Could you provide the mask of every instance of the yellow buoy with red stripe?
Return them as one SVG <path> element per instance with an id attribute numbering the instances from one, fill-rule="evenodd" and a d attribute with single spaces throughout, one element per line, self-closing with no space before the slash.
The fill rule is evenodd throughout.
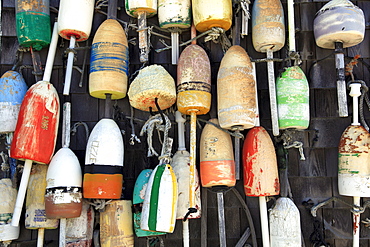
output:
<path id="1" fill-rule="evenodd" d="M 217 5 L 213 0 L 192 0 L 192 11 L 194 24 L 196 28 L 199 32 L 204 32 L 214 27 L 219 27 L 225 30 L 231 29 L 232 21 L 232 0 L 223 0 L 217 1 Z"/>
<path id="2" fill-rule="evenodd" d="M 92 45 L 90 66 L 89 85 L 89 92 L 91 96 L 102 99 L 106 99 L 106 94 L 111 94 L 112 99 L 120 99 L 126 97 L 127 87 L 127 80 L 129 59 L 128 54 L 128 45 L 126 35 L 121 25 L 117 20 L 111 19 L 106 19 L 99 27 L 94 37 Z"/>
<path id="3" fill-rule="evenodd" d="M 166 70 L 163 66 L 159 65 L 151 65 L 140 70 L 138 75 L 130 85 L 128 92 L 129 99 L 131 106 L 137 109 L 144 111 L 150 111 L 150 107 L 154 111 L 158 111 L 157 107 L 155 103 L 155 99 L 157 98 L 159 107 L 163 110 L 168 108 L 172 106 L 176 101 L 176 88 L 174 79 L 172 77 Z"/>
<path id="4" fill-rule="evenodd" d="M 127 247 L 134 246 L 134 234 L 132 214 L 132 202 L 129 200 L 115 200 L 106 205 L 105 211 L 100 213 L 100 245 L 103 247 Z"/>
<path id="5" fill-rule="evenodd" d="M 206 124 L 201 134 L 200 147 L 200 173 L 201 183 L 203 187 L 224 186 L 232 187 L 236 184 L 234 155 L 233 152 L 232 143 L 230 135 L 211 124 Z M 216 118 L 209 120 L 211 123 L 218 124 L 218 120 Z"/>

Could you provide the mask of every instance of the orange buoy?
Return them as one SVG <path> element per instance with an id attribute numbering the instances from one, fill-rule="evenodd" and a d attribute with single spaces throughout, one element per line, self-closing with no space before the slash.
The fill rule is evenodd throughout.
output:
<path id="1" fill-rule="evenodd" d="M 225 132 L 216 127 L 211 124 L 206 124 L 203 130 L 201 135 L 200 146 L 200 173 L 201 183 L 203 187 L 222 186 L 226 186 L 230 187 L 234 186 L 236 182 L 235 173 L 235 167 L 233 151 L 231 137 Z M 215 119 L 208 120 L 217 125 L 219 120 Z"/>
<path id="2" fill-rule="evenodd" d="M 111 19 L 106 19 L 99 27 L 94 37 L 91 52 L 89 83 L 89 92 L 91 96 L 102 99 L 106 99 L 106 94 L 111 94 L 112 99 L 120 99 L 126 97 L 127 87 L 128 63 L 129 63 L 128 50 L 128 45 L 126 35 L 121 25 L 117 20 Z"/>
<path id="3" fill-rule="evenodd" d="M 163 110 L 168 108 L 172 106 L 176 101 L 176 91 L 175 82 L 171 75 L 167 72 L 163 66 L 159 65 L 151 65 L 140 70 L 138 75 L 130 85 L 128 92 L 129 99 L 131 106 L 137 109 L 144 111 L 150 111 L 150 107 L 154 111 L 158 111 L 155 103 L 155 99 L 157 98 L 159 107 Z"/>
<path id="4" fill-rule="evenodd" d="M 232 0 L 222 0 L 217 2 L 217 4 L 212 0 L 192 0 L 192 11 L 194 24 L 196 28 L 199 32 L 204 32 L 214 27 L 219 27 L 225 30 L 225 31 L 231 28 L 232 22 Z"/>

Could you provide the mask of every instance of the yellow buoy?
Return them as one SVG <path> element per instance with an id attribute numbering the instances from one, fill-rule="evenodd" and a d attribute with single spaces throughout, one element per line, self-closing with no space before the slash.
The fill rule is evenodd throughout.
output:
<path id="1" fill-rule="evenodd" d="M 192 9 L 194 25 L 199 32 L 204 32 L 214 27 L 219 27 L 225 30 L 231 29 L 232 21 L 232 0 L 223 0 L 217 1 L 217 5 L 213 0 L 192 0 Z"/>
<path id="2" fill-rule="evenodd" d="M 163 110 L 168 108 L 172 106 L 176 101 L 176 89 L 175 82 L 171 75 L 167 72 L 163 66 L 159 65 L 151 65 L 140 70 L 137 76 L 131 84 L 128 93 L 129 99 L 131 106 L 137 109 L 144 111 L 150 111 L 150 106 L 154 112 L 158 110 L 155 104 L 155 98 L 157 98 L 159 107 Z"/>
<path id="3" fill-rule="evenodd" d="M 120 23 L 113 19 L 107 19 L 99 27 L 94 37 L 91 52 L 91 61 L 89 81 L 89 92 L 91 96 L 98 98 L 105 99 L 107 94 L 111 94 L 113 99 L 120 99 L 126 97 L 127 87 L 127 80 L 129 59 L 128 52 L 128 45 L 126 35 Z"/>

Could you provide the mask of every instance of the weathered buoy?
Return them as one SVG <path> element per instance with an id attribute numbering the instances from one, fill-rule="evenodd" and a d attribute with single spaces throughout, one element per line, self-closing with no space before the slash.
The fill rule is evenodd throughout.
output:
<path id="1" fill-rule="evenodd" d="M 161 165 L 157 165 L 150 176 L 145 194 L 142 211 L 141 222 L 141 229 L 149 231 L 157 231 L 171 233 L 174 231 L 176 219 L 177 201 L 177 182 L 176 177 L 171 166 L 167 164 L 163 164 Z"/>
<path id="2" fill-rule="evenodd" d="M 127 87 L 127 80 L 129 59 L 128 52 L 128 45 L 126 35 L 121 25 L 117 20 L 111 19 L 106 19 L 99 27 L 94 37 L 92 45 L 90 65 L 89 86 L 89 92 L 91 96 L 102 99 L 106 99 L 106 94 L 111 94 L 112 99 L 120 99 L 126 97 Z"/>
<path id="3" fill-rule="evenodd" d="M 95 126 L 91 133 L 86 147 L 85 166 L 83 182 L 83 194 L 84 198 L 111 199 L 119 199 L 121 196 L 123 179 L 122 168 L 123 170 L 124 150 L 123 141 L 121 132 L 117 124 L 111 119 L 101 119 Z"/>
<path id="4" fill-rule="evenodd" d="M 95 215 L 93 207 L 85 200 L 83 200 L 82 205 L 82 210 L 80 216 L 75 218 L 66 218 L 66 237 L 65 235 L 66 242 L 66 247 L 74 247 L 78 246 L 85 247 L 92 246 L 92 242 L 94 226 L 94 219 Z"/>
<path id="5" fill-rule="evenodd" d="M 19 112 L 21 104 L 26 93 L 28 88 L 21 74 L 15 71 L 10 70 L 3 74 L 0 80 L 0 133 L 5 133 L 14 132 L 15 130 Z"/>
<path id="6" fill-rule="evenodd" d="M 48 166 L 45 164 L 37 164 L 32 167 L 29 182 L 27 189 L 26 206 L 25 227 L 28 229 L 38 229 L 38 246 L 43 246 L 44 236 L 44 229 L 54 229 L 58 228 L 59 223 L 59 219 L 50 219 L 46 217 L 45 208 L 45 199 L 44 199 L 46 187 L 46 177 Z"/>
<path id="7" fill-rule="evenodd" d="M 232 22 L 232 0 L 226 0 L 218 1 L 216 5 L 212 0 L 196 0 L 192 2 L 192 9 L 193 19 L 196 29 L 200 32 L 204 32 L 214 27 L 220 27 L 226 31 L 231 28 Z"/>
<path id="8" fill-rule="evenodd" d="M 10 178 L 4 178 L 0 180 L 0 195 L 2 199 L 0 203 L 0 241 L 8 243 L 13 240 L 18 239 L 19 235 L 19 226 L 15 227 L 11 225 L 12 216 L 15 203 L 17 194 L 17 190 L 13 187 L 12 182 Z"/>
<path id="9" fill-rule="evenodd" d="M 133 224 L 136 236 L 139 237 L 146 237 L 156 235 L 161 235 L 166 234 L 162 232 L 148 231 L 142 230 L 140 227 L 141 223 L 142 207 L 144 201 L 146 190 L 148 186 L 148 182 L 151 174 L 153 170 L 151 169 L 143 169 L 137 178 L 135 184 L 133 194 Z"/>
<path id="10" fill-rule="evenodd" d="M 284 197 L 279 197 L 276 201 L 275 206 L 270 210 L 269 217 L 270 239 L 271 243 L 271 247 L 294 247 L 302 245 L 301 240 L 301 235 L 300 214 L 298 209 L 290 198 Z"/>
<path id="11" fill-rule="evenodd" d="M 75 48 L 75 42 L 84 41 L 88 39 L 91 31 L 94 9 L 95 0 L 76 1 L 72 0 L 61 0 L 59 4 L 58 21 L 58 32 L 61 37 L 65 39 L 70 40 L 67 62 L 66 72 L 63 93 L 65 95 L 69 95 L 71 80 L 73 63 L 74 55 L 73 49 Z"/>
<path id="12" fill-rule="evenodd" d="M 310 116 L 309 107 L 309 87 L 307 79 L 302 69 L 298 66 L 293 66 L 288 68 L 277 78 L 276 83 L 277 102 L 278 116 L 279 128 L 282 129 L 294 128 L 297 129 L 307 129 L 309 125 Z"/>
<path id="13" fill-rule="evenodd" d="M 285 45 L 285 29 L 283 8 L 280 0 L 271 0 L 269 1 L 257 0 L 253 3 L 252 14 L 252 42 L 256 51 L 266 53 L 267 59 L 273 59 L 273 52 L 280 50 Z M 279 135 L 278 117 L 275 84 L 274 66 L 273 61 L 271 60 L 267 62 L 269 92 L 270 102 L 271 118 L 273 133 L 274 137 Z"/>
<path id="14" fill-rule="evenodd" d="M 167 109 L 173 105 L 176 101 L 176 89 L 175 82 L 171 75 L 167 72 L 163 66 L 159 65 L 151 65 L 140 70 L 138 75 L 130 85 L 128 92 L 129 99 L 131 106 L 137 109 L 144 111 L 150 111 L 150 106 L 154 112 L 158 110 L 155 104 L 155 98 L 159 99 L 158 100 L 158 104 L 161 110 Z"/>
<path id="15" fill-rule="evenodd" d="M 335 49 L 335 60 L 337 75 L 337 86 L 338 112 L 340 117 L 348 117 L 347 94 L 345 76 L 344 53 L 343 48 L 354 46 L 362 42 L 365 34 L 365 19 L 363 11 L 348 0 L 332 0 L 323 6 L 316 14 L 313 27 L 316 44 L 321 48 L 330 49 Z"/>
<path id="16" fill-rule="evenodd" d="M 235 45 L 230 47 L 222 59 L 217 77 L 218 113 L 218 120 L 221 127 L 227 129 L 232 129 L 239 126 L 242 129 L 248 129 L 254 127 L 256 114 L 256 83 L 253 77 L 253 68 L 249 57 L 246 51 L 241 46 Z"/>
<path id="17" fill-rule="evenodd" d="M 179 29 L 186 29 L 190 28 L 191 24 L 191 0 L 158 0 L 158 18 L 160 27 L 165 29 L 169 29 L 171 32 L 172 64 L 177 64 L 178 59 L 179 55 Z"/>
<path id="18" fill-rule="evenodd" d="M 143 63 L 147 62 L 149 58 L 148 57 L 149 53 L 148 40 L 147 30 L 146 19 L 151 17 L 157 14 L 157 0 L 126 0 L 125 3 L 125 9 L 127 14 L 138 19 L 139 44 L 140 54 L 140 61 Z"/>
<path id="19" fill-rule="evenodd" d="M 230 135 L 214 126 L 211 124 L 206 124 L 203 130 L 201 135 L 200 146 L 200 175 L 201 183 L 203 187 L 223 186 L 231 187 L 236 184 L 235 171 L 235 166 L 234 157 L 231 138 Z M 218 125 L 218 120 L 214 118 L 208 121 Z"/>
<path id="20" fill-rule="evenodd" d="M 72 218 L 80 216 L 82 208 L 82 174 L 79 162 L 75 154 L 67 147 L 63 147 L 55 154 L 50 163 L 48 168 L 46 180 L 47 182 L 45 198 L 45 202 L 46 216 L 49 218 Z"/>
<path id="21" fill-rule="evenodd" d="M 103 247 L 109 247 L 113 246 L 120 247 L 127 247 L 134 246 L 134 236 L 132 216 L 132 202 L 129 200 L 114 200 L 105 207 L 105 211 L 100 213 L 100 245 Z"/>
<path id="22" fill-rule="evenodd" d="M 19 45 L 25 47 L 31 47 L 36 50 L 40 50 L 50 44 L 51 36 L 50 15 L 49 4 L 49 0 L 39 0 L 35 1 L 29 0 L 16 0 L 16 29 L 18 41 Z"/>

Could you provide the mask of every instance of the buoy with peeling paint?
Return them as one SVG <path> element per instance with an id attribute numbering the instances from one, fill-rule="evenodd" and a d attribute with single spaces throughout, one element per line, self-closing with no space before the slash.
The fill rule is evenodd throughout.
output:
<path id="1" fill-rule="evenodd" d="M 94 224 L 95 213 L 93 208 L 88 201 L 83 199 L 81 215 L 75 218 L 66 218 L 66 229 L 65 233 L 66 233 L 65 239 L 66 247 L 75 247 L 79 246 L 83 247 L 88 246 L 92 246 L 92 240 L 93 236 Z"/>
<path id="2" fill-rule="evenodd" d="M 252 12 L 252 42 L 256 51 L 266 53 L 268 59 L 273 59 L 273 52 L 280 50 L 285 45 L 285 29 L 283 8 L 280 0 L 262 1 L 264 0 L 257 0 L 253 3 Z M 273 60 L 267 61 L 268 77 L 269 90 L 271 117 L 272 127 L 274 137 L 279 135 L 278 117 L 276 97 L 275 80 Z"/>
<path id="3" fill-rule="evenodd" d="M 324 5 L 316 14 L 313 25 L 315 40 L 318 46 L 325 49 L 335 49 L 335 60 L 337 75 L 337 83 L 338 113 L 340 117 L 348 117 L 347 91 L 345 79 L 345 73 L 344 48 L 355 46 L 363 41 L 365 34 L 365 19 L 363 11 L 348 0 L 332 0 Z"/>
<path id="4" fill-rule="evenodd" d="M 122 174 L 124 155 L 124 149 L 121 131 L 115 121 L 111 119 L 103 118 L 96 124 L 89 137 L 86 149 L 85 163 L 85 167 L 83 181 L 83 198 L 108 199 L 119 199 L 122 193 L 123 173 Z"/>
<path id="5" fill-rule="evenodd" d="M 309 87 L 307 79 L 302 69 L 298 66 L 293 66 L 285 69 L 285 71 L 278 77 L 276 81 L 276 85 L 278 117 L 279 128 L 282 129 L 294 128 L 297 129 L 307 129 L 309 125 L 310 116 L 309 107 Z"/>
<path id="6" fill-rule="evenodd" d="M 229 30 L 232 24 L 232 0 L 226 0 L 218 1 L 216 5 L 212 0 L 192 0 L 192 11 L 193 19 L 196 29 L 200 32 L 204 32 L 214 27 L 219 27 L 226 31 Z"/>
<path id="7" fill-rule="evenodd" d="M 171 165 L 167 164 L 159 164 L 153 171 L 149 179 L 144 199 L 141 220 L 141 229 L 148 231 L 156 231 L 170 233 L 174 231 L 176 221 L 177 199 L 177 180 Z"/>
<path id="8" fill-rule="evenodd" d="M 142 207 L 144 201 L 146 190 L 148 186 L 148 182 L 151 174 L 153 170 L 151 169 L 143 169 L 137 178 L 135 184 L 133 192 L 133 224 L 136 236 L 139 237 L 146 237 L 156 235 L 160 235 L 167 234 L 163 232 L 149 231 L 142 230 L 140 227 L 141 223 Z"/>
<path id="9" fill-rule="evenodd" d="M 100 245 L 103 247 L 109 247 L 113 246 L 120 247 L 134 247 L 134 234 L 132 216 L 132 202 L 129 200 L 115 200 L 106 205 L 104 212 L 100 212 Z"/>
<path id="10" fill-rule="evenodd" d="M 127 81 L 129 58 L 128 45 L 126 35 L 121 25 L 117 20 L 111 19 L 106 19 L 99 27 L 94 37 L 91 50 L 90 70 L 89 81 L 89 92 L 91 96 L 102 99 L 106 99 L 106 94 L 111 94 L 112 99 L 120 99 L 126 97 L 127 87 Z"/>
<path id="11" fill-rule="evenodd" d="M 3 74 L 0 80 L 0 133 L 5 133 L 14 132 L 15 130 L 19 112 L 21 104 L 26 93 L 28 88 L 21 74 L 15 71 L 10 70 Z"/>
<path id="12" fill-rule="evenodd" d="M 137 32 L 139 32 L 139 42 L 140 56 L 140 60 L 143 64 L 149 60 L 148 54 L 149 56 L 149 52 L 148 39 L 147 30 L 146 19 L 151 17 L 157 14 L 157 0 L 126 0 L 125 3 L 125 9 L 127 14 L 138 19 L 138 28 Z"/>
<path id="13" fill-rule="evenodd" d="M 31 47 L 36 50 L 40 50 L 50 44 L 51 36 L 50 15 L 49 4 L 49 0 L 38 0 L 34 1 L 28 0 L 16 0 L 16 29 L 18 41 L 19 45 L 25 47 Z"/>
<path id="14" fill-rule="evenodd" d="M 38 229 L 38 233 L 37 246 L 43 246 L 44 238 L 44 229 L 54 229 L 58 228 L 59 223 L 59 219 L 51 219 L 47 218 L 45 211 L 45 199 L 46 181 L 46 177 L 48 166 L 45 164 L 37 164 L 32 167 L 32 169 L 27 190 L 26 206 L 25 227 L 28 229 Z"/>
<path id="15" fill-rule="evenodd" d="M 161 28 L 168 29 L 171 33 L 171 42 L 172 60 L 172 64 L 177 64 L 179 56 L 179 30 L 189 29 L 191 25 L 191 0 L 158 0 L 158 16 L 159 24 Z"/>
<path id="16" fill-rule="evenodd" d="M 61 37 L 70 41 L 69 49 L 68 54 L 66 71 L 63 94 L 65 95 L 69 95 L 71 80 L 73 63 L 74 55 L 73 49 L 75 48 L 75 42 L 79 42 L 84 41 L 88 39 L 91 31 L 94 9 L 95 1 L 93 0 L 78 1 L 70 0 L 61 0 L 59 4 L 58 23 L 58 32 Z"/>
<path id="17" fill-rule="evenodd" d="M 234 157 L 231 138 L 229 134 L 219 129 L 211 124 L 206 124 L 201 134 L 200 147 L 200 176 L 202 187 L 225 186 L 230 187 L 235 186 L 236 182 L 235 173 L 235 166 Z M 218 124 L 218 120 L 216 118 L 208 120 L 214 124 Z"/>
<path id="18" fill-rule="evenodd" d="M 158 111 L 157 107 L 155 103 L 155 99 L 157 98 L 159 107 L 162 110 L 166 109 L 172 106 L 176 101 L 176 88 L 174 79 L 172 77 L 166 70 L 163 66 L 159 65 L 150 65 L 140 70 L 139 73 L 131 84 L 128 91 L 129 101 L 132 107 L 144 111 L 150 111 L 150 107 L 154 111 Z"/>
<path id="19" fill-rule="evenodd" d="M 12 182 L 10 178 L 4 178 L 0 180 L 0 195 L 2 199 L 0 203 L 0 241 L 6 246 L 13 240 L 18 239 L 20 230 L 18 226 L 13 226 L 10 224 L 12 219 L 13 211 L 17 195 L 17 191 L 15 187 L 13 187 Z"/>

